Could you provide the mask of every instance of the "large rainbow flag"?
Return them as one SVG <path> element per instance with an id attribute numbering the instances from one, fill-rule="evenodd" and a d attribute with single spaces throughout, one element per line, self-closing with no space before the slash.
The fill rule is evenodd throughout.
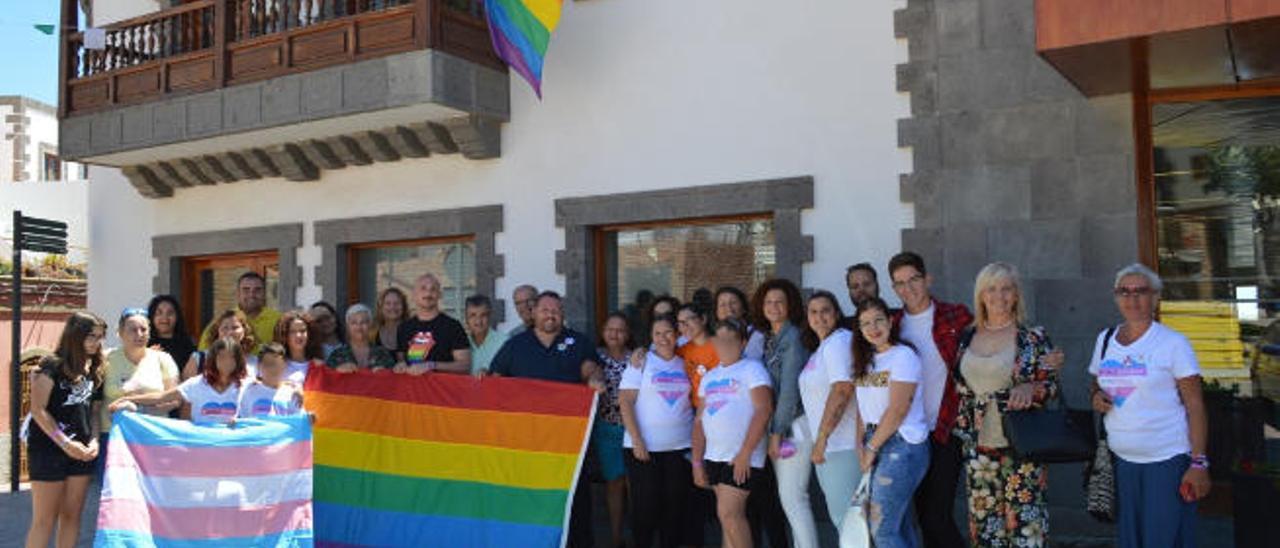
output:
<path id="1" fill-rule="evenodd" d="M 561 14 L 562 0 L 485 0 L 486 15 L 494 50 L 506 63 L 526 80 L 540 97 L 543 61 L 551 35 L 558 24 Z"/>
<path id="2" fill-rule="evenodd" d="M 223 425 L 195 425 L 187 421 L 156 417 L 130 412 L 118 412 L 113 417 L 95 539 L 95 547 L 291 547 L 312 545 L 312 451 L 310 419 L 304 416 L 241 420 L 233 429 Z"/>
<path id="3" fill-rule="evenodd" d="M 333 546 L 561 547 L 574 487 L 594 413 L 595 393 L 584 386 L 504 378 L 479 378 L 448 374 L 431 374 L 415 377 L 382 372 L 339 373 L 326 367 L 311 370 L 306 381 L 306 407 L 315 413 L 314 478 L 317 544 Z"/>

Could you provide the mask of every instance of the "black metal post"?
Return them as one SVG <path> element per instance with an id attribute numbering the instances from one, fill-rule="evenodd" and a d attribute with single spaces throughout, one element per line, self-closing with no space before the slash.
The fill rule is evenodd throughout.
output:
<path id="1" fill-rule="evenodd" d="M 21 373 L 20 357 L 21 345 L 21 281 L 23 268 L 21 255 L 22 215 L 20 211 L 13 211 L 13 255 L 11 308 L 12 334 L 11 348 L 12 356 L 10 406 L 11 418 L 10 423 L 11 431 L 10 438 L 11 448 L 10 455 L 11 493 L 17 494 L 19 490 L 20 460 L 19 431 L 20 427 Z"/>

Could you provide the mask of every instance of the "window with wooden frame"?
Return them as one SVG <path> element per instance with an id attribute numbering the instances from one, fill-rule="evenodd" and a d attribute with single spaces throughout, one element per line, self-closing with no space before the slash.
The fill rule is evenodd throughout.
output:
<path id="1" fill-rule="evenodd" d="M 279 305 L 279 257 L 277 251 L 257 251 L 252 252 L 186 257 L 182 259 L 182 282 L 181 297 L 185 322 L 192 338 L 198 338 L 202 330 L 218 313 L 237 306 L 237 283 L 240 276 L 246 272 L 256 272 L 266 279 L 266 306 L 277 309 Z"/>
<path id="2" fill-rule="evenodd" d="M 1139 215 L 1143 259 L 1157 268 L 1164 281 L 1160 319 L 1190 338 L 1206 379 L 1238 387 L 1246 394 L 1255 390 L 1273 399 L 1280 396 L 1280 357 L 1269 352 L 1280 344 L 1280 124 L 1280 85 L 1151 91 L 1135 101 L 1135 128 L 1139 153 Z"/>
<path id="3" fill-rule="evenodd" d="M 477 292 L 475 245 L 474 235 L 453 237 L 353 244 L 346 246 L 347 275 L 346 286 L 347 304 L 362 302 L 373 308 L 378 294 L 388 287 L 396 287 L 404 291 L 412 303 L 412 295 L 416 279 L 423 274 L 432 273 L 440 280 L 442 293 L 440 308 L 454 318 L 461 318 L 466 297 Z"/>
<path id="4" fill-rule="evenodd" d="M 594 232 L 595 258 L 596 318 L 603 318 L 611 311 L 624 311 L 632 321 L 633 329 L 640 330 L 643 317 L 653 299 L 665 295 L 675 296 L 682 302 L 703 301 L 710 313 L 713 292 L 722 285 L 735 287 L 749 294 L 763 281 L 775 275 L 776 265 L 775 233 L 772 213 L 692 219 L 596 227 Z"/>

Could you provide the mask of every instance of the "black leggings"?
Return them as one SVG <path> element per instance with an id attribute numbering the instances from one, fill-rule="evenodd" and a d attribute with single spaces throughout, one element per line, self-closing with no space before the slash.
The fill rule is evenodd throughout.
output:
<path id="1" fill-rule="evenodd" d="M 683 450 L 650 453 L 648 462 L 638 461 L 629 448 L 623 449 L 630 487 L 633 534 L 638 548 L 650 548 L 655 538 L 660 538 L 660 546 L 667 548 L 681 546 L 685 526 L 685 504 L 689 498 L 692 480 L 690 461 L 685 458 Z"/>

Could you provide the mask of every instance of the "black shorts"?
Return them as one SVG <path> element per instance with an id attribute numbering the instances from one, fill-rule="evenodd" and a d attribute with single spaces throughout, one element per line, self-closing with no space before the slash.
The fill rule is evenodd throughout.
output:
<path id="1" fill-rule="evenodd" d="M 55 482 L 64 481 L 70 476 L 85 476 L 94 474 L 96 460 L 87 462 L 73 459 L 58 447 L 44 443 L 35 442 L 34 438 L 28 446 L 28 463 L 29 477 L 31 481 Z"/>
<path id="2" fill-rule="evenodd" d="M 705 468 L 708 479 L 708 483 L 713 487 L 721 484 L 750 492 L 754 490 L 759 483 L 761 478 L 764 473 L 764 469 L 752 467 L 747 482 L 740 484 L 734 480 L 733 468 L 733 464 L 729 463 L 714 461 L 705 461 Z"/>

